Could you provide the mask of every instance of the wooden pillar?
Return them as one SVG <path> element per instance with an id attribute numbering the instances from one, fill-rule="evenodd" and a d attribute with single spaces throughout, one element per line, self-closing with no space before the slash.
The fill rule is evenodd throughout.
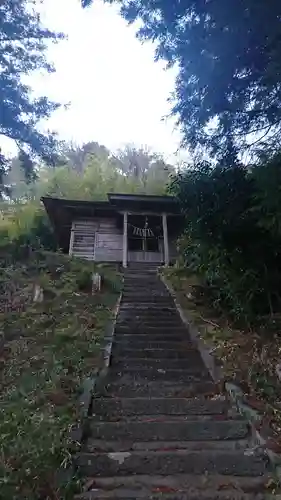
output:
<path id="1" fill-rule="evenodd" d="M 163 231 L 164 241 L 164 260 L 166 268 L 168 265 L 169 267 L 169 243 L 168 238 L 167 219 L 167 215 L 163 213 L 162 216 Z"/>
<path id="2" fill-rule="evenodd" d="M 126 212 L 124 212 L 123 217 L 124 215 L 123 224 L 123 267 L 126 268 L 127 266 L 128 245 L 128 213 Z"/>
<path id="3" fill-rule="evenodd" d="M 72 223 L 70 235 L 69 250 L 69 256 L 72 256 L 73 252 L 74 237 L 74 233 L 75 229 L 74 230 L 75 225 L 73 221 Z"/>

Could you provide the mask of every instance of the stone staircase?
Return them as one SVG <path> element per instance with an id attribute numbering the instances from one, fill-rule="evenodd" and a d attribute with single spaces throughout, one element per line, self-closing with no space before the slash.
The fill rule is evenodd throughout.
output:
<path id="1" fill-rule="evenodd" d="M 88 421 L 87 438 L 80 453 L 76 457 L 76 464 L 85 481 L 85 492 L 76 499 L 153 499 L 192 500 L 238 499 L 245 500 L 265 498 L 265 486 L 270 477 L 267 459 L 253 450 L 248 426 L 218 391 L 202 361 L 199 353 L 190 340 L 186 326 L 182 323 L 171 296 L 153 268 L 136 266 L 127 270 L 125 275 L 123 296 L 117 321 L 108 384 L 98 397 L 93 400 L 92 414 Z"/>

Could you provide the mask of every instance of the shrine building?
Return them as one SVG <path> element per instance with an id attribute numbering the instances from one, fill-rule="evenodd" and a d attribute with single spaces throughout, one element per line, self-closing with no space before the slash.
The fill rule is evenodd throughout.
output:
<path id="1" fill-rule="evenodd" d="M 107 201 L 82 201 L 43 197 L 42 200 L 54 230 L 59 245 L 62 250 L 70 255 L 95 261 L 121 263 L 125 268 L 131 263 L 152 263 L 158 265 L 168 265 L 176 259 L 176 240 L 182 224 L 182 217 L 179 206 L 175 198 L 170 196 L 158 196 L 127 194 L 116 194 L 110 193 Z"/>

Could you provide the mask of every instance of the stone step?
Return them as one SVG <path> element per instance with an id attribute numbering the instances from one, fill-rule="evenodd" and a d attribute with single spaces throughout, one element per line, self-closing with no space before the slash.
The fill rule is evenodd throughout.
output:
<path id="1" fill-rule="evenodd" d="M 136 299 L 136 304 L 129 304 L 121 302 L 120 309 L 121 310 L 131 310 L 136 309 L 137 311 L 142 313 L 146 311 L 152 311 L 159 312 L 159 310 L 165 311 L 169 312 L 167 313 L 173 312 L 178 314 L 173 304 L 169 305 L 165 305 L 157 303 L 150 303 L 149 301 L 148 305 L 139 303 Z"/>
<path id="2" fill-rule="evenodd" d="M 152 290 L 148 287 L 142 291 L 137 288 L 135 288 L 135 292 L 131 291 L 123 290 L 122 295 L 122 300 L 127 300 L 131 299 L 135 301 L 139 300 L 140 299 L 145 301 L 146 300 L 152 301 L 157 304 L 158 303 L 165 302 L 169 303 L 175 307 L 175 304 L 171 296 L 160 290 Z"/>
<path id="3" fill-rule="evenodd" d="M 117 320 L 118 323 L 122 322 L 122 323 L 126 324 L 126 322 L 131 322 L 134 317 L 138 317 L 138 321 L 141 321 L 140 320 L 145 323 L 150 322 L 152 327 L 155 323 L 156 326 L 165 326 L 166 322 L 168 322 L 168 326 L 172 325 L 174 324 L 178 326 L 182 326 L 183 324 L 181 319 L 179 315 L 174 312 L 170 315 L 170 313 L 167 318 L 165 317 L 162 319 L 161 309 L 157 314 L 151 314 L 149 315 L 150 317 L 148 322 L 145 317 L 145 313 L 142 314 L 142 311 L 138 312 L 137 308 L 136 307 L 135 313 L 136 314 L 134 314 L 132 309 L 129 309 L 130 316 L 131 317 L 127 319 L 125 318 L 121 320 L 118 313 Z M 165 312 L 165 310 L 163 315 L 164 317 Z M 153 310 L 152 313 L 154 312 Z"/>
<path id="4" fill-rule="evenodd" d="M 164 293 L 164 297 L 172 299 L 171 295 L 166 288 L 157 284 L 154 284 L 150 282 L 146 282 L 140 283 L 136 280 L 133 280 L 132 283 L 123 283 L 122 289 L 123 291 L 128 293 L 130 292 L 145 296 L 148 293 L 154 294 L 157 293 Z"/>
<path id="5" fill-rule="evenodd" d="M 185 342 L 191 342 L 187 331 L 181 331 L 177 329 L 169 329 L 151 330 L 149 327 L 145 328 L 136 329 L 136 328 L 125 329 L 120 326 L 116 326 L 114 334 L 114 338 L 127 338 L 134 343 L 135 341 L 140 340 L 159 340 L 164 342 L 171 341 L 184 343 Z"/>
<path id="6" fill-rule="evenodd" d="M 119 323 L 122 319 L 122 322 L 131 321 L 135 320 L 143 322 L 155 322 L 156 319 L 158 323 L 159 320 L 163 323 L 167 321 L 169 322 L 177 320 L 181 320 L 177 312 L 171 309 L 169 310 L 166 306 L 164 310 L 163 307 L 153 308 L 149 305 L 142 309 L 143 308 L 136 306 L 127 305 L 122 305 L 118 313 L 117 321 L 118 319 Z"/>
<path id="7" fill-rule="evenodd" d="M 123 297 L 122 302 L 122 303 L 126 303 L 130 304 L 130 303 L 134 304 L 138 303 L 149 304 L 163 304 L 172 305 L 174 304 L 169 297 L 157 297 L 159 298 L 153 297 L 148 296 L 150 295 L 145 294 L 146 295 L 142 295 L 134 296 L 130 295 Z"/>
<path id="8" fill-rule="evenodd" d="M 248 436 L 249 432 L 248 426 L 246 422 L 242 420 L 226 420 L 186 421 L 178 420 L 175 425 L 174 421 L 169 422 L 167 417 L 167 421 L 157 422 L 130 421 L 114 422 L 97 422 L 95 419 L 89 418 L 90 434 L 92 439 L 100 439 L 108 441 L 112 440 L 117 441 L 123 440 L 144 441 L 186 441 L 190 440 L 203 441 L 208 441 L 244 439 Z"/>
<path id="9" fill-rule="evenodd" d="M 133 293 L 138 291 L 141 292 L 145 293 L 145 291 L 150 292 L 159 291 L 165 293 L 167 296 L 171 296 L 168 289 L 166 288 L 164 284 L 157 282 L 155 282 L 148 290 L 146 283 L 140 283 L 139 281 L 137 282 L 138 286 L 137 287 L 125 281 L 122 286 L 123 290 L 127 290 Z M 136 280 L 133 281 L 136 282 Z"/>
<path id="10" fill-rule="evenodd" d="M 111 378 L 115 376 L 136 379 L 161 381 L 165 382 L 174 380 L 180 382 L 184 382 L 188 383 L 195 382 L 199 382 L 202 380 L 206 380 L 210 377 L 209 372 L 205 366 L 202 361 L 202 367 L 186 369 L 185 370 L 155 367 L 149 368 L 120 367 L 112 366 L 110 373 L 111 373 Z"/>
<path id="11" fill-rule="evenodd" d="M 169 296 L 171 297 L 171 294 L 170 294 L 168 289 L 162 284 L 158 282 L 146 281 L 142 281 L 142 282 L 136 279 L 132 279 L 131 281 L 127 281 L 123 282 L 122 287 L 123 290 L 128 290 L 134 292 L 138 292 L 142 293 L 149 292 L 157 292 L 159 291 L 164 292 Z"/>
<path id="12" fill-rule="evenodd" d="M 145 475 L 115 476 L 106 478 L 96 477 L 85 482 L 89 485 L 90 490 L 75 497 L 77 499 L 86 500 L 105 498 L 125 499 L 134 500 L 139 498 L 154 499 L 193 500 L 271 500 L 270 495 L 266 493 L 265 483 L 270 479 L 268 473 L 264 476 L 249 477 L 213 474 L 200 476 L 200 475 L 178 474 L 174 476 Z"/>
<path id="13" fill-rule="evenodd" d="M 116 327 L 130 328 L 132 330 L 135 328 L 143 327 L 144 328 L 150 328 L 154 327 L 163 329 L 171 329 L 182 328 L 183 326 L 182 322 L 180 318 L 174 319 L 170 319 L 162 320 L 160 315 L 159 319 L 156 317 L 150 320 L 145 318 L 143 319 L 132 318 L 127 320 L 128 319 L 117 318 Z"/>
<path id="14" fill-rule="evenodd" d="M 131 304 L 121 303 L 119 311 L 133 311 L 134 309 L 139 313 L 143 313 L 148 311 L 157 313 L 160 311 L 166 312 L 170 314 L 173 313 L 179 314 L 173 305 L 169 306 L 168 306 L 161 304 L 153 304 L 148 303 L 148 305 L 144 304 L 139 304 L 136 300 L 136 304 Z"/>
<path id="15" fill-rule="evenodd" d="M 256 494 L 249 494 L 238 492 L 234 488 L 231 492 L 230 490 L 217 492 L 212 490 L 204 490 L 201 494 L 201 492 L 192 491 L 187 493 L 183 492 L 163 493 L 160 487 L 159 493 L 145 490 L 139 493 L 134 490 L 121 489 L 116 493 L 111 491 L 107 492 L 94 490 L 74 497 L 75 499 L 86 500 L 102 500 L 108 498 L 114 499 L 135 500 L 143 498 L 154 500 L 162 499 L 163 500 L 277 500 L 277 498 L 280 500 L 281 496 L 277 496 L 265 493 L 257 496 Z"/>
<path id="16" fill-rule="evenodd" d="M 111 366 L 118 370 L 128 370 L 133 369 L 137 370 L 142 369 L 146 369 L 151 370 L 152 368 L 168 370 L 182 370 L 191 371 L 198 370 L 201 365 L 204 373 L 204 367 L 202 359 L 199 354 L 196 350 L 192 355 L 185 359 L 168 359 L 165 355 L 165 357 L 156 359 L 154 358 L 137 358 L 133 357 L 129 358 L 118 356 L 113 356 Z M 142 354 L 145 356 L 145 353 Z"/>
<path id="17" fill-rule="evenodd" d="M 167 342 L 168 341 L 180 342 L 182 343 L 187 342 L 191 342 L 190 338 L 186 330 L 182 331 L 182 329 L 156 329 L 151 330 L 149 327 L 136 329 L 136 328 L 125 329 L 120 326 L 116 326 L 114 334 L 115 338 L 127 338 L 134 343 L 135 341 L 140 340 L 151 340 Z"/>
<path id="18" fill-rule="evenodd" d="M 147 292 L 142 294 L 138 293 L 125 292 L 122 293 L 122 299 L 121 303 L 129 303 L 136 305 L 144 303 L 152 304 L 155 307 L 159 307 L 166 304 L 170 307 L 176 308 L 174 302 L 169 296 L 159 295 L 159 291 L 154 294 Z"/>
<path id="19" fill-rule="evenodd" d="M 107 490 L 113 490 L 118 491 L 119 488 L 132 488 L 136 490 L 142 490 L 142 488 L 149 488 L 151 490 L 155 487 L 167 486 L 177 491 L 199 490 L 200 492 L 206 488 L 211 488 L 217 491 L 232 489 L 233 488 L 241 492 L 254 493 L 259 493 L 264 491 L 266 482 L 271 478 L 266 472 L 265 477 L 259 476 L 239 476 L 214 474 L 210 475 L 191 475 L 187 474 L 167 475 L 139 475 L 103 477 L 95 477 L 93 487 L 100 488 Z"/>
<path id="20" fill-rule="evenodd" d="M 130 279 L 126 279 L 123 283 L 123 287 L 124 289 L 128 288 L 129 289 L 134 287 L 135 291 L 138 290 L 143 290 L 152 291 L 157 290 L 168 291 L 164 284 L 163 284 L 156 280 L 148 279 L 138 279 L 136 276 L 135 278 L 131 277 Z"/>
<path id="21" fill-rule="evenodd" d="M 128 334 L 120 333 L 116 333 L 114 336 L 114 341 L 117 346 L 120 346 L 119 353 L 122 346 L 128 349 L 144 349 L 148 348 L 153 349 L 158 347 L 162 348 L 169 349 L 187 350 L 188 348 L 194 352 L 194 345 L 191 344 L 191 341 L 185 339 L 183 335 L 164 335 L 144 333 L 143 334 L 139 333 Z"/>
<path id="22" fill-rule="evenodd" d="M 207 450 L 195 451 L 181 451 L 167 452 L 156 451 L 148 452 L 144 451 L 138 452 L 119 452 L 115 454 L 101 453 L 80 453 L 76 455 L 75 460 L 77 466 L 81 474 L 92 477 L 98 476 L 105 477 L 116 475 L 156 474 L 165 476 L 173 474 L 217 474 L 239 476 L 262 476 L 266 470 L 266 462 L 263 457 L 253 455 L 249 456 L 239 450 L 227 451 L 211 451 Z"/>
<path id="23" fill-rule="evenodd" d="M 141 279 L 142 278 L 148 279 L 149 278 L 157 280 L 159 280 L 159 279 L 156 268 L 152 269 L 149 268 L 145 269 L 131 269 L 125 272 L 124 274 L 124 278 L 127 279 L 133 276 L 137 276 L 136 277 Z"/>
<path id="24" fill-rule="evenodd" d="M 161 334 L 161 336 L 172 334 L 175 336 L 180 334 L 184 337 L 188 337 L 188 329 L 182 325 L 176 327 L 166 326 L 168 325 L 153 326 L 147 325 L 144 327 L 141 325 L 137 327 L 133 330 L 132 326 L 128 323 L 129 324 L 117 324 L 116 322 L 115 328 L 115 332 L 134 334 L 138 332 L 142 334 Z"/>
<path id="25" fill-rule="evenodd" d="M 124 281 L 125 284 L 130 284 L 137 283 L 141 285 L 148 283 L 158 286 L 162 284 L 158 277 L 152 274 L 148 275 L 144 274 L 131 273 L 133 274 L 127 275 L 125 276 Z"/>
<path id="26" fill-rule="evenodd" d="M 164 287 L 166 288 L 163 282 L 159 280 L 156 276 L 152 274 L 148 275 L 142 275 L 132 274 L 124 277 L 124 284 L 127 285 L 131 285 L 136 282 L 139 286 L 143 286 L 148 283 L 149 284 L 156 287 Z"/>
<path id="27" fill-rule="evenodd" d="M 137 303 L 135 304 L 123 304 L 121 303 L 119 311 L 119 313 L 124 312 L 128 313 L 134 311 L 139 315 L 142 314 L 148 313 L 152 315 L 153 314 L 159 314 L 159 312 L 166 313 L 166 314 L 174 316 L 174 315 L 178 316 L 178 314 L 177 310 L 173 307 L 160 305 L 158 304 L 151 304 L 145 305 Z"/>
<path id="28" fill-rule="evenodd" d="M 128 327 L 134 323 L 137 325 L 143 324 L 147 327 L 170 328 L 183 328 L 183 324 L 181 318 L 178 316 L 165 316 L 162 318 L 161 310 L 158 314 L 153 314 L 148 317 L 139 313 L 135 310 L 135 315 L 131 310 L 129 317 L 120 317 L 118 314 L 117 318 L 116 323 L 121 326 Z"/>
<path id="29" fill-rule="evenodd" d="M 170 312 L 160 309 L 158 311 L 152 310 L 141 311 L 137 308 L 129 309 L 124 308 L 119 311 L 117 320 L 118 324 L 127 322 L 134 323 L 159 324 L 159 323 L 163 324 L 174 325 L 174 324 L 178 325 L 183 324 L 178 314 L 173 311 Z"/>
<path id="30" fill-rule="evenodd" d="M 100 398 L 94 400 L 93 410 L 95 414 L 107 419 L 128 417 L 138 415 L 202 415 L 224 415 L 226 412 L 227 405 L 225 400 L 186 399 L 182 398 L 164 399 L 166 398 L 139 398 L 129 399 L 123 398 L 119 399 L 107 398 Z"/>
<path id="31" fill-rule="evenodd" d="M 180 398 L 186 398 L 204 396 L 213 396 L 219 393 L 218 389 L 212 381 L 204 381 L 189 383 L 168 383 L 143 380 L 144 381 L 131 379 L 129 381 L 120 383 L 121 382 L 108 382 L 107 386 L 102 390 L 102 394 L 106 396 L 132 398 L 141 397 Z"/>
<path id="32" fill-rule="evenodd" d="M 146 359 L 151 360 L 155 360 L 166 359 L 170 361 L 182 361 L 189 362 L 199 357 L 201 361 L 201 357 L 196 349 L 191 345 L 188 349 L 177 348 L 174 350 L 167 348 L 168 349 L 151 348 L 147 348 L 144 344 L 143 348 L 138 349 L 133 347 L 127 348 L 120 346 L 116 344 L 113 344 L 112 355 L 114 361 L 114 356 L 122 356 L 126 360 L 129 358 L 133 358 L 137 360 L 141 360 L 145 356 Z"/>
<path id="33" fill-rule="evenodd" d="M 202 363 L 202 370 L 198 369 L 186 370 L 182 370 L 155 368 L 146 369 L 123 368 L 119 368 L 113 367 L 110 371 L 110 376 L 112 379 L 117 376 L 116 381 L 122 383 L 122 380 L 136 380 L 141 379 L 144 383 L 147 381 L 158 381 L 169 382 L 174 381 L 180 383 L 188 383 L 199 382 L 204 380 L 208 380 L 210 376 L 208 371 Z"/>
<path id="34" fill-rule="evenodd" d="M 144 351 L 145 350 L 153 350 L 159 349 L 167 351 L 175 352 L 184 352 L 184 353 L 188 350 L 194 351 L 194 344 L 190 341 L 185 339 L 181 336 L 173 335 L 164 337 L 160 334 L 133 334 L 115 333 L 113 347 L 113 349 L 119 352 L 125 349 L 131 349 Z"/>
<path id="35" fill-rule="evenodd" d="M 163 441 L 145 442 L 139 441 L 135 442 L 131 440 L 113 441 L 97 440 L 89 438 L 86 445 L 83 448 L 83 452 L 92 453 L 108 452 L 109 453 L 119 452 L 144 451 L 172 451 L 181 450 L 194 451 L 211 450 L 213 451 L 218 450 L 222 451 L 223 450 L 241 450 L 245 451 L 248 447 L 248 439 L 232 440 L 204 441 L 184 441 L 180 440 L 176 441 Z"/>

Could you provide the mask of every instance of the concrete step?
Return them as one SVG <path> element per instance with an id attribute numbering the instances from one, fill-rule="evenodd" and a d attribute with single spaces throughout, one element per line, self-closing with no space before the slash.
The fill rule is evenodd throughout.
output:
<path id="1" fill-rule="evenodd" d="M 133 310 L 135 309 L 139 312 L 152 311 L 160 312 L 158 311 L 161 310 L 169 312 L 174 312 L 178 314 L 176 309 L 175 308 L 173 302 L 169 305 L 164 305 L 160 303 L 150 303 L 149 301 L 148 305 L 140 303 L 139 303 L 137 299 L 135 304 L 129 304 L 121 302 L 120 309 L 121 310 Z"/>
<path id="2" fill-rule="evenodd" d="M 122 303 L 130 303 L 134 304 L 138 303 L 149 304 L 163 304 L 172 305 L 174 304 L 170 298 L 165 296 L 161 297 L 151 297 L 147 294 L 143 295 L 134 296 L 130 295 L 123 297 Z"/>
<path id="3" fill-rule="evenodd" d="M 151 492 L 154 487 L 169 487 L 177 491 L 187 491 L 198 490 L 202 493 L 205 488 L 210 488 L 216 491 L 228 490 L 233 488 L 241 492 L 250 493 L 259 493 L 264 491 L 266 482 L 271 478 L 267 473 L 264 477 L 258 476 L 253 477 L 249 476 L 238 476 L 214 474 L 206 476 L 183 474 L 178 474 L 174 476 L 168 475 L 164 477 L 160 475 L 117 476 L 104 478 L 100 477 L 96 477 L 94 481 L 94 487 L 101 488 L 105 490 L 113 490 L 118 491 L 119 488 L 132 488 L 136 491 L 149 488 Z"/>
<path id="4" fill-rule="evenodd" d="M 121 303 L 119 311 L 119 315 L 122 311 L 127 313 L 132 312 L 136 312 L 138 315 L 148 313 L 152 315 L 153 314 L 159 314 L 159 312 L 174 316 L 178 316 L 178 313 L 176 309 L 172 306 L 167 306 L 159 304 L 151 304 L 145 305 L 137 303 L 135 304 L 125 304 Z"/>
<path id="5" fill-rule="evenodd" d="M 165 298 L 169 298 L 172 299 L 171 295 L 166 288 L 150 282 L 145 282 L 141 284 L 135 280 L 131 282 L 133 283 L 124 283 L 122 289 L 123 291 L 128 293 L 137 294 L 141 296 L 145 296 L 148 292 L 148 294 L 163 293 Z M 158 299 L 158 296 L 154 297 Z"/>
<path id="6" fill-rule="evenodd" d="M 135 342 L 140 340 L 147 341 L 152 340 L 157 341 L 161 341 L 165 342 L 170 341 L 185 343 L 183 342 L 191 342 L 186 331 L 185 333 L 182 333 L 175 332 L 174 334 L 172 329 L 170 332 L 163 333 L 160 329 L 161 332 L 147 332 L 147 329 L 143 328 L 139 330 L 134 329 L 126 330 L 125 331 L 119 327 L 115 329 L 114 338 L 119 340 L 124 338 L 131 342 L 135 348 Z"/>
<path id="7" fill-rule="evenodd" d="M 158 381 L 157 380 L 165 382 L 174 380 L 180 382 L 184 382 L 188 383 L 195 382 L 199 382 L 203 380 L 206 380 L 210 377 L 209 372 L 205 366 L 202 361 L 202 369 L 199 365 L 197 369 L 192 368 L 189 370 L 178 370 L 174 369 L 151 367 L 153 368 L 145 368 L 121 367 L 112 366 L 111 373 L 112 377 L 116 376 L 121 377 L 129 377 L 133 379 L 152 380 Z"/>
<path id="8" fill-rule="evenodd" d="M 130 379 L 129 381 L 120 383 L 115 380 L 114 382 L 108 381 L 107 385 L 102 392 L 103 395 L 110 395 L 113 397 L 122 397 L 131 398 L 142 397 L 179 398 L 185 398 L 205 396 L 213 396 L 218 394 L 218 389 L 212 381 L 204 381 L 189 383 L 174 383 L 176 382 L 169 383 L 161 381 L 156 381 L 138 380 Z"/>
<path id="9" fill-rule="evenodd" d="M 177 325 L 181 325 L 182 321 L 178 315 L 173 311 L 163 311 L 162 309 L 156 310 L 151 310 L 141 311 L 136 308 L 132 309 L 128 309 L 122 308 L 119 312 L 117 320 L 118 324 L 127 322 L 134 323 L 159 324 Z"/>
<path id="10" fill-rule="evenodd" d="M 132 310 L 129 310 L 129 317 L 121 318 L 118 314 L 117 319 L 118 324 L 123 323 L 125 326 L 133 321 L 137 323 L 144 323 L 148 326 L 159 326 L 165 327 L 166 324 L 168 328 L 169 327 L 174 326 L 178 327 L 183 326 L 182 320 L 179 315 L 174 314 L 165 316 L 165 312 L 162 319 L 161 309 L 158 313 L 152 314 L 148 314 L 148 318 L 145 313 L 138 312 L 136 308 L 135 315 Z"/>
<path id="11" fill-rule="evenodd" d="M 147 290 L 148 291 L 158 290 L 156 291 L 162 290 L 160 291 L 166 292 L 166 294 L 170 295 L 169 291 L 166 287 L 162 282 L 156 281 L 154 282 L 152 287 L 148 290 L 146 286 L 146 281 L 141 282 L 138 280 L 134 279 L 132 281 L 138 284 L 138 288 L 129 282 L 125 280 L 123 283 L 123 289 L 127 289 L 133 292 L 137 290 L 143 291 Z"/>
<path id="12" fill-rule="evenodd" d="M 272 500 L 269 495 L 265 495 L 265 484 L 269 479 L 269 475 L 252 477 L 244 477 L 214 474 L 210 475 L 198 475 L 178 474 L 175 476 L 167 475 L 166 477 L 155 475 L 145 475 L 115 476 L 108 478 L 97 477 L 86 482 L 91 490 L 76 496 L 77 499 L 85 499 L 89 500 L 103 498 L 127 499 L 131 500 L 141 498 L 149 499 L 160 498 L 164 499 L 183 500 L 185 499 L 196 500 Z"/>
<path id="13" fill-rule="evenodd" d="M 171 298 L 171 295 L 165 286 L 157 282 L 145 281 L 140 282 L 140 281 L 136 279 L 132 279 L 132 280 L 128 282 L 124 281 L 122 288 L 124 291 L 128 291 L 133 293 L 137 293 L 141 295 L 147 293 L 163 292 L 167 296 Z"/>
<path id="14" fill-rule="evenodd" d="M 159 286 L 150 286 L 144 285 L 140 286 L 124 284 L 122 288 L 123 293 L 128 294 L 126 295 L 132 294 L 132 296 L 138 295 L 140 296 L 144 296 L 147 294 L 153 296 L 155 296 L 155 298 L 161 297 L 170 298 L 172 301 L 172 298 L 169 292 L 165 287 Z"/>
<path id="15" fill-rule="evenodd" d="M 140 350 L 144 353 L 144 350 L 153 350 L 159 349 L 167 351 L 175 352 L 182 352 L 184 353 L 190 350 L 194 351 L 194 344 L 190 341 L 185 339 L 181 336 L 173 335 L 163 337 L 163 335 L 139 334 L 132 334 L 116 333 L 114 337 L 114 341 L 113 346 L 114 352 L 122 352 L 123 348 L 126 349 Z"/>
<path id="16" fill-rule="evenodd" d="M 165 357 L 156 359 L 154 358 L 137 358 L 133 357 L 129 358 L 121 356 L 113 356 L 111 366 L 118 370 L 128 370 L 133 369 L 137 370 L 142 369 L 146 369 L 151 370 L 152 368 L 168 370 L 184 370 L 189 371 L 198 370 L 201 365 L 204 373 L 204 367 L 202 359 L 199 354 L 196 350 L 192 355 L 185 359 L 169 359 Z M 142 354 L 145 356 L 145 353 Z"/>
<path id="17" fill-rule="evenodd" d="M 138 441 L 186 441 L 190 440 L 203 441 L 208 441 L 244 439 L 248 436 L 249 432 L 248 426 L 246 422 L 242 420 L 205 420 L 183 421 L 179 419 L 176 423 L 174 421 L 168 422 L 169 417 L 166 416 L 167 421 L 157 422 L 130 421 L 112 422 L 97 422 L 95 419 L 89 418 L 90 434 L 92 439 L 100 439 L 108 441 L 112 440 L 117 441 L 129 440 Z"/>
<path id="18" fill-rule="evenodd" d="M 81 474 L 92 477 L 98 476 L 105 477 L 116 475 L 156 474 L 165 476 L 173 474 L 217 474 L 239 476 L 262 476 L 266 471 L 266 460 L 262 457 L 253 455 L 249 456 L 239 450 L 231 451 L 217 451 L 202 450 L 200 451 L 181 451 L 167 452 L 157 451 L 147 452 L 143 451 L 137 452 L 127 452 L 114 454 L 102 453 L 81 453 L 77 455 L 75 461 Z"/>
<path id="19" fill-rule="evenodd" d="M 182 324 L 182 321 L 176 311 L 164 309 L 164 310 L 159 307 L 159 309 L 151 309 L 147 308 L 142 310 L 136 307 L 130 308 L 122 307 L 118 314 L 118 323 L 122 321 L 132 321 L 144 323 L 148 323 L 155 322 L 159 323 L 160 321 L 164 323 L 168 322 L 169 324 L 173 321 L 174 323 L 178 324 L 179 320 Z"/>
<path id="20" fill-rule="evenodd" d="M 118 324 L 116 322 L 115 328 L 115 332 L 118 332 L 126 334 L 136 333 L 138 332 L 142 334 L 161 334 L 162 338 L 164 335 L 173 334 L 174 336 L 179 335 L 188 338 L 188 329 L 181 324 L 175 327 L 172 327 L 166 324 L 158 326 L 145 325 L 145 327 L 141 325 L 135 326 L 134 331 L 129 322 L 125 324 L 124 323 Z"/>
<path id="21" fill-rule="evenodd" d="M 123 398 L 119 399 L 107 398 L 100 398 L 94 400 L 93 410 L 94 414 L 104 418 L 105 420 L 112 419 L 137 416 L 142 415 L 213 415 L 222 415 L 226 414 L 227 405 L 226 401 L 222 400 L 189 399 L 179 398 L 173 398 L 169 399 L 161 398 L 139 398 L 129 399 Z"/>
<path id="22" fill-rule="evenodd" d="M 180 318 L 174 319 L 170 319 L 162 320 L 160 315 L 160 318 L 155 317 L 155 319 L 137 318 L 126 319 L 118 318 L 117 316 L 116 327 L 130 328 L 131 330 L 135 327 L 137 328 L 141 326 L 144 328 L 153 328 L 151 327 L 158 328 L 163 330 L 171 329 L 182 328 L 183 326 L 182 322 Z"/>
<path id="23" fill-rule="evenodd" d="M 119 317 L 122 313 L 125 315 L 136 315 L 141 317 L 146 316 L 154 317 L 155 315 L 163 317 L 180 318 L 178 313 L 175 308 L 161 305 L 152 305 L 154 304 L 143 305 L 139 303 L 135 305 L 125 304 L 121 304 L 119 312 Z"/>
<path id="24" fill-rule="evenodd" d="M 150 368 L 150 369 L 117 368 L 113 367 L 110 371 L 110 375 L 112 379 L 116 376 L 116 381 L 122 383 L 122 380 L 136 380 L 141 379 L 144 383 L 147 381 L 155 381 L 170 382 L 174 381 L 180 383 L 187 383 L 200 382 L 206 380 L 208 380 L 210 376 L 208 370 L 204 368 L 202 363 L 202 370 L 179 370 Z"/>
<path id="25" fill-rule="evenodd" d="M 139 333 L 126 334 L 122 333 L 116 333 L 114 337 L 114 341 L 116 345 L 120 346 L 119 353 L 122 346 L 128 349 L 144 349 L 148 348 L 152 349 L 156 348 L 175 349 L 183 350 L 188 348 L 194 350 L 194 345 L 192 345 L 190 340 L 186 340 L 183 335 L 164 335 L 144 333 L 143 334 Z"/>
<path id="26" fill-rule="evenodd" d="M 89 438 L 82 451 L 88 453 L 97 453 L 104 452 L 113 453 L 117 452 L 146 451 L 174 451 L 179 450 L 193 451 L 212 450 L 210 451 L 223 450 L 230 451 L 237 450 L 241 450 L 245 451 L 248 447 L 248 440 L 244 439 L 236 440 L 202 441 L 184 441 L 180 440 L 176 441 L 160 441 L 146 442 L 129 440 L 115 441 L 96 440 Z"/>
<path id="27" fill-rule="evenodd" d="M 183 361 L 187 364 L 197 358 L 201 360 L 201 357 L 197 350 L 192 345 L 187 349 L 183 350 L 180 346 L 174 350 L 170 349 L 148 348 L 144 345 L 143 348 L 138 349 L 133 346 L 129 348 L 123 347 L 116 344 L 113 344 L 112 354 L 114 362 L 115 361 L 114 357 L 120 356 L 125 360 L 134 358 L 136 360 L 142 360 L 144 357 L 148 360 L 160 360 L 165 359 L 171 361 Z M 170 345 L 168 343 L 168 348 Z"/>
<path id="28" fill-rule="evenodd" d="M 125 276 L 124 279 L 124 283 L 127 284 L 138 283 L 141 285 L 148 283 L 154 284 L 154 285 L 158 286 L 162 284 L 158 277 L 153 274 L 144 274 L 132 273 L 130 274 Z"/>
<path id="29" fill-rule="evenodd" d="M 210 490 L 205 490 L 203 493 L 194 491 L 185 493 L 185 492 L 162 493 L 162 489 L 160 487 L 158 494 L 156 491 L 155 493 L 144 490 L 140 494 L 134 490 L 121 490 L 117 493 L 113 492 L 94 491 L 85 493 L 74 497 L 75 499 L 86 500 L 102 500 L 107 498 L 116 499 L 136 500 L 142 498 L 153 500 L 160 500 L 158 499 L 167 500 L 278 500 L 275 495 L 269 495 L 265 493 L 260 495 L 242 493 L 235 490 L 229 491 L 220 491 L 218 492 Z M 281 496 L 278 496 L 279 500 L 280 500 Z"/>
<path id="30" fill-rule="evenodd" d="M 126 302 L 134 304 L 143 303 L 141 302 L 148 303 L 152 303 L 156 307 L 163 304 L 165 305 L 166 303 L 171 307 L 175 307 L 174 301 L 168 296 L 159 291 L 160 292 L 151 293 L 147 290 L 146 292 L 140 293 L 126 292 L 125 290 L 122 294 L 122 303 Z"/>

